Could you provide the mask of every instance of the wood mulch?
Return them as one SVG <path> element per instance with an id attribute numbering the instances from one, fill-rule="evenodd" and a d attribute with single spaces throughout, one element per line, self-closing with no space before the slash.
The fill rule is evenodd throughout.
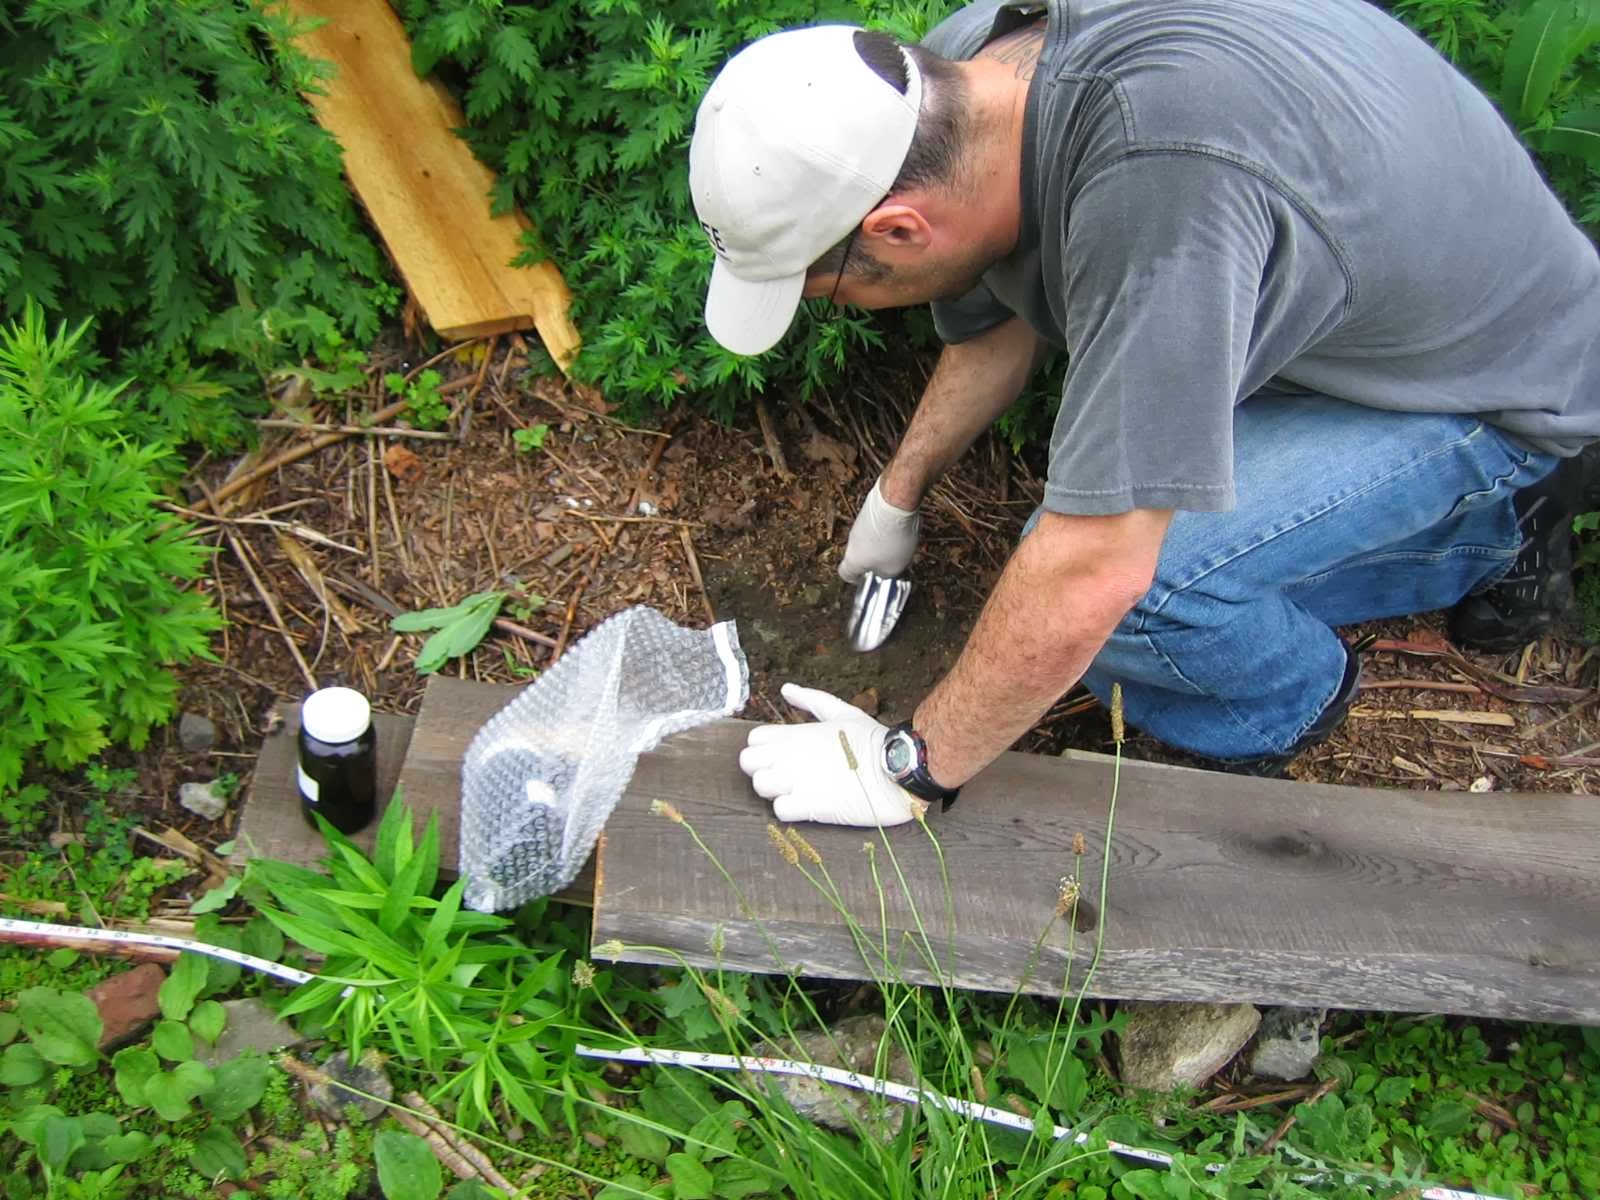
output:
<path id="1" fill-rule="evenodd" d="M 375 351 L 370 394 L 329 403 L 289 389 L 249 456 L 201 465 L 191 478 L 189 511 L 217 553 L 205 587 L 229 620 L 215 644 L 217 660 L 184 669 L 184 707 L 218 723 L 217 750 L 186 755 L 170 727 L 139 760 L 144 801 L 166 821 L 197 835 L 196 822 L 174 804 L 179 782 L 249 770 L 278 700 L 303 696 L 311 681 L 355 685 L 385 710 L 415 713 L 423 684 L 411 665 L 422 639 L 389 631 L 391 617 L 495 588 L 509 593 L 501 622 L 476 652 L 444 668 L 462 678 L 515 683 L 531 678 L 588 629 L 625 606 L 645 603 L 690 626 L 732 616 L 752 658 L 752 717 L 779 718 L 778 684 L 795 676 L 891 712 L 906 712 L 950 664 L 1043 488 L 1037 474 L 987 437 L 936 492 L 925 523 L 918 607 L 883 652 L 863 658 L 839 650 L 846 596 L 832 573 L 861 493 L 885 460 L 922 384 L 917 369 L 868 377 L 835 396 L 785 404 L 762 402 L 748 419 L 727 427 L 676 408 L 653 430 L 625 426 L 592 390 L 526 370 L 526 346 L 514 336 L 469 343 L 434 358 L 452 414 L 441 431 L 415 431 L 377 389 L 384 370 L 421 371 L 396 349 Z M 1433 615 L 1368 626 L 1381 639 L 1368 659 L 1366 686 L 1346 725 L 1292 768 L 1299 779 L 1435 790 L 1597 790 L 1600 744 L 1596 649 L 1572 629 L 1505 660 L 1454 653 Z M 1020 746 L 1042 752 L 1110 746 L 1109 721 L 1093 700 L 1080 690 L 1063 699 Z M 1135 733 L 1125 751 L 1137 758 L 1190 763 L 1186 756 Z M 549 426 L 541 449 L 520 449 L 516 431 Z M 316 442 L 315 452 L 274 467 L 287 454 Z"/>

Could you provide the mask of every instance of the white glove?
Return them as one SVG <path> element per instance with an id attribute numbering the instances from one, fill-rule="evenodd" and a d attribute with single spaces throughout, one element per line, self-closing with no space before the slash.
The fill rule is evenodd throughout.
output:
<path id="1" fill-rule="evenodd" d="M 886 577 L 896 577 L 902 574 L 911 561 L 918 544 L 920 517 L 917 512 L 901 509 L 889 503 L 882 495 L 880 478 L 874 485 L 856 518 L 849 535 L 845 554 L 838 568 L 839 575 L 846 583 L 854 583 L 868 570 Z"/>
<path id="2" fill-rule="evenodd" d="M 925 813 L 926 803 L 898 786 L 883 768 L 883 746 L 889 729 L 861 710 L 825 692 L 789 683 L 781 688 L 784 699 L 818 719 L 813 723 L 794 725 L 763 725 L 751 730 L 738 762 L 750 779 L 757 794 L 772 801 L 774 818 L 786 822 L 809 821 L 852 826 L 890 826 L 904 823 Z M 840 738 L 849 744 L 848 756 Z"/>

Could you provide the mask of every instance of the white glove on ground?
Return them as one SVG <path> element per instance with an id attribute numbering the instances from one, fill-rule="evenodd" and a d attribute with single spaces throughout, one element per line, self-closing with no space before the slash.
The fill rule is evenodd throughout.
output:
<path id="1" fill-rule="evenodd" d="M 849 535 L 845 554 L 838 568 L 839 575 L 846 583 L 853 583 L 869 570 L 881 576 L 894 577 L 901 575 L 909 564 L 917 547 L 920 527 L 920 517 L 917 512 L 901 509 L 889 503 L 882 495 L 881 478 L 875 483 L 856 518 Z"/>
<path id="2" fill-rule="evenodd" d="M 740 768 L 751 778 L 755 793 L 773 802 L 774 817 L 783 822 L 809 821 L 852 826 L 891 826 L 908 822 L 925 811 L 926 803 L 900 787 L 884 772 L 883 747 L 889 729 L 861 710 L 825 692 L 789 683 L 781 688 L 784 700 L 818 718 L 814 723 L 795 725 L 762 725 L 751 731 L 739 759 Z M 848 756 L 840 736 L 850 744 Z"/>

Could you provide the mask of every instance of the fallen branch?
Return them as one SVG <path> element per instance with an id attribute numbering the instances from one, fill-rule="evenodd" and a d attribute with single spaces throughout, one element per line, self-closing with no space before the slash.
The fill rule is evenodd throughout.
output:
<path id="1" fill-rule="evenodd" d="M 393 426 L 370 426 L 306 422 L 277 418 L 261 418 L 254 422 L 259 428 L 278 429 L 314 433 L 334 433 L 346 436 L 364 436 L 434 440 L 455 440 L 455 435 L 447 431 L 422 430 Z"/>
<path id="2" fill-rule="evenodd" d="M 507 1196 L 516 1195 L 516 1189 L 494 1166 L 476 1145 L 444 1124 L 444 1119 L 419 1093 L 411 1092 L 402 1097 L 404 1103 L 420 1113 L 437 1131 L 440 1137 L 489 1184 L 504 1191 Z"/>
<path id="3" fill-rule="evenodd" d="M 163 501 L 156 504 L 158 508 L 209 524 L 257 525 L 284 531 L 302 539 L 325 547 L 357 554 L 363 553 L 359 548 L 338 542 L 304 525 L 273 520 L 259 514 L 243 517 L 229 517 L 199 511 Z"/>
<path id="4" fill-rule="evenodd" d="M 1512 728 L 1516 727 L 1516 720 L 1508 714 L 1466 710 L 1431 710 L 1417 709 L 1394 711 L 1360 708 L 1352 708 L 1348 715 L 1354 719 L 1391 720 L 1427 720 Z"/>
<path id="5" fill-rule="evenodd" d="M 82 953 L 111 955 L 137 961 L 172 962 L 179 958 L 179 950 L 127 942 L 111 942 L 59 933 L 50 933 L 9 928 L 0 920 L 0 942 L 43 950 L 69 949 Z"/>
<path id="6" fill-rule="evenodd" d="M 1483 695 L 1483 689 L 1475 684 L 1442 682 L 1420 679 L 1388 679 L 1386 680 L 1363 680 L 1360 685 L 1360 691 L 1387 689 L 1406 689 L 1429 690 L 1475 695 Z"/>
<path id="7" fill-rule="evenodd" d="M 1291 1111 L 1256 1152 L 1262 1156 L 1269 1156 L 1297 1121 L 1297 1116 Z M 1338 1082 L 1336 1078 L 1330 1077 L 1322 1082 L 1306 1099 L 1307 1105 L 1313 1105 L 1336 1087 Z"/>
<path id="8" fill-rule="evenodd" d="M 538 645 L 554 649 L 558 644 L 556 639 L 535 631 L 508 618 L 498 617 L 492 622 L 494 628 Z"/>
<path id="9" fill-rule="evenodd" d="M 266 607 L 273 622 L 296 663 L 310 691 L 316 691 L 318 684 L 297 643 L 290 633 L 272 596 L 259 577 L 238 540 L 231 530 L 224 527 L 222 532 L 242 566 L 256 593 Z"/>
<path id="10" fill-rule="evenodd" d="M 206 497 L 192 506 L 197 516 L 209 509 L 215 513 L 219 504 L 263 478 L 326 447 L 336 444 L 351 435 L 343 432 L 330 431 L 289 449 L 225 484 L 213 492 L 207 491 Z M 371 414 L 370 419 L 375 426 L 391 419 L 404 411 L 409 401 L 402 399 Z"/>
<path id="11" fill-rule="evenodd" d="M 702 528 L 704 523 L 700 522 L 655 516 L 619 516 L 591 513 L 580 510 L 565 510 L 562 515 L 600 524 L 624 523 L 669 525 L 690 528 Z"/>
<path id="12" fill-rule="evenodd" d="M 680 527 L 679 535 L 693 580 L 699 592 L 702 604 L 709 624 L 716 625 L 717 619 L 713 606 L 704 582 L 699 562 L 688 529 Z"/>
<path id="13" fill-rule="evenodd" d="M 1517 703 L 1553 703 L 1581 700 L 1592 695 L 1588 689 L 1520 684 L 1513 678 L 1477 665 L 1449 647 L 1397 640 L 1377 639 L 1369 646 L 1372 652 L 1390 652 L 1422 657 L 1442 659 L 1479 682 L 1483 689 L 1496 697 Z"/>
<path id="14" fill-rule="evenodd" d="M 756 402 L 756 411 L 766 451 L 779 478 L 786 483 L 795 477 L 788 465 L 771 416 L 764 402 L 758 398 Z"/>

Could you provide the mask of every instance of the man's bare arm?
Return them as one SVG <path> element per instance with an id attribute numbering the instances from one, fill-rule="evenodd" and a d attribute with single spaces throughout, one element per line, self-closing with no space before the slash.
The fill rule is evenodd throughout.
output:
<path id="1" fill-rule="evenodd" d="M 1033 370 L 1040 339 L 1021 318 L 1013 318 L 969 341 L 945 347 L 900 445 L 883 473 L 882 496 L 897 508 L 915 509 L 930 487 L 1017 398 Z"/>
<path id="2" fill-rule="evenodd" d="M 1035 530 L 1022 541 L 991 595 L 956 665 L 917 709 L 913 722 L 928 744 L 930 775 L 944 786 L 960 786 L 1012 745 L 1080 678 L 1120 620 L 1148 589 L 1171 514 L 1170 510 L 1137 510 L 1114 516 L 1066 516 L 1045 512 Z"/>

